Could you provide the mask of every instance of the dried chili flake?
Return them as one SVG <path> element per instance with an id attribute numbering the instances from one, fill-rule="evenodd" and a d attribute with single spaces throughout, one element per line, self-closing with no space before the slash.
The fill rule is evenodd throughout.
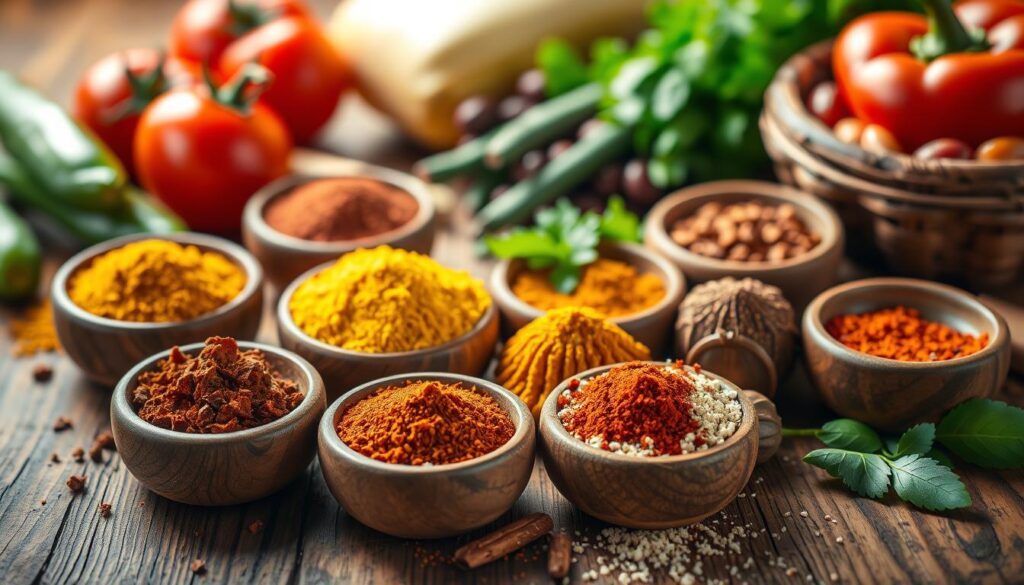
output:
<path id="1" fill-rule="evenodd" d="M 85 450 L 81 447 L 77 447 L 73 449 L 71 454 L 74 461 L 79 463 L 84 462 Z"/>
<path id="2" fill-rule="evenodd" d="M 53 373 L 53 368 L 44 363 L 40 363 L 33 366 L 32 374 L 35 381 L 42 383 L 47 382 L 52 379 Z"/>
<path id="3" fill-rule="evenodd" d="M 110 518 L 112 511 L 112 504 L 104 502 L 99 505 L 98 511 L 101 517 L 106 518 Z"/>
<path id="4" fill-rule="evenodd" d="M 206 570 L 206 562 L 200 559 L 196 559 L 191 562 L 190 566 L 190 570 L 195 574 L 203 574 Z"/>
<path id="5" fill-rule="evenodd" d="M 842 314 L 829 319 L 825 328 L 830 335 L 844 345 L 857 351 L 878 357 L 902 361 L 923 362 L 941 361 L 970 355 L 984 349 L 988 344 L 989 338 L 987 333 L 976 336 L 960 332 L 946 325 L 922 319 L 919 310 L 902 306 L 898 306 L 861 314 Z"/>
<path id="6" fill-rule="evenodd" d="M 67 479 L 66 484 L 70 491 L 75 494 L 81 493 L 85 487 L 86 477 L 82 475 L 72 475 Z"/>
<path id="7" fill-rule="evenodd" d="M 56 432 L 61 432 L 65 430 L 69 429 L 73 427 L 73 422 L 69 417 L 65 416 L 60 416 L 53 422 L 53 430 Z"/>

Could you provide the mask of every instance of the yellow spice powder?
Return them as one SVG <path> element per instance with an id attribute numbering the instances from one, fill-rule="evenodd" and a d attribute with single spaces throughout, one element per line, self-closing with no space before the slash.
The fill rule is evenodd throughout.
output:
<path id="1" fill-rule="evenodd" d="M 20 317 L 13 320 L 11 324 L 11 333 L 15 343 L 13 349 L 14 356 L 29 356 L 41 352 L 46 352 L 59 350 L 60 346 L 54 325 L 50 300 L 46 299 L 28 308 Z"/>
<path id="2" fill-rule="evenodd" d="M 372 249 L 361 249 L 342 256 L 335 264 L 320 272 L 298 286 L 289 302 L 289 310 L 297 326 L 311 337 L 344 349 L 369 353 L 400 352 L 434 347 L 461 336 L 473 328 L 490 305 L 491 300 L 482 283 L 465 272 L 446 268 L 430 258 L 413 252 L 382 246 Z"/>
<path id="3" fill-rule="evenodd" d="M 103 254 L 71 276 L 67 292 L 74 303 L 92 314 L 111 319 L 135 322 L 172 322 L 189 320 L 217 309 L 235 298 L 246 284 L 246 275 L 242 269 L 222 254 L 167 240 L 152 239 L 134 242 Z"/>
<path id="4" fill-rule="evenodd" d="M 549 393 L 565 379 L 595 367 L 633 360 L 650 360 L 650 350 L 617 325 L 603 318 L 601 314 L 592 309 L 577 307 L 565 307 L 550 311 L 525 326 L 509 339 L 501 352 L 496 376 L 497 382 L 519 396 L 537 417 Z"/>
<path id="5" fill-rule="evenodd" d="M 516 276 L 512 285 L 513 292 L 519 299 L 536 308 L 546 310 L 570 306 L 580 306 L 594 309 L 608 317 L 619 317 L 639 312 L 652 306 L 661 300 L 666 294 L 665 285 L 659 277 L 653 274 L 639 272 L 631 265 L 615 260 L 600 258 L 582 269 L 580 283 L 572 294 L 563 294 L 556 291 L 550 281 L 548 270 L 537 271 L 525 270 Z"/>

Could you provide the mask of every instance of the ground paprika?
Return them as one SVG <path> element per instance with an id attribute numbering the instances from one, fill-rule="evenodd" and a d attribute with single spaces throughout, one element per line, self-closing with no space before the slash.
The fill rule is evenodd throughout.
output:
<path id="1" fill-rule="evenodd" d="M 973 354 L 987 346 L 989 337 L 986 332 L 978 336 L 962 333 L 944 324 L 923 320 L 918 310 L 902 306 L 898 306 L 860 314 L 841 314 L 830 319 L 825 326 L 831 336 L 847 347 L 874 356 L 902 361 L 922 362 L 941 361 Z"/>

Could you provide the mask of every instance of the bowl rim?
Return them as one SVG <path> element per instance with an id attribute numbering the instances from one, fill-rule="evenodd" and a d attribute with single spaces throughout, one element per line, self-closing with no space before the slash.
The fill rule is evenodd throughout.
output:
<path id="1" fill-rule="evenodd" d="M 520 398 L 499 384 L 478 377 L 444 372 L 411 372 L 413 373 L 391 375 L 364 383 L 343 394 L 328 406 L 320 420 L 320 433 L 333 457 L 343 459 L 358 466 L 401 476 L 421 476 L 439 475 L 485 467 L 497 460 L 505 458 L 536 434 L 536 426 L 533 416 Z M 414 465 L 390 463 L 375 460 L 352 449 L 338 436 L 335 419 L 340 418 L 344 407 L 364 399 L 367 394 L 387 386 L 401 384 L 410 381 L 436 381 L 469 385 L 494 397 L 499 396 L 510 405 L 510 409 L 503 408 L 513 421 L 515 431 L 508 441 L 493 451 L 475 458 L 455 463 L 430 465 Z M 496 400 L 501 407 L 502 400 Z"/>
<path id="2" fill-rule="evenodd" d="M 941 369 L 976 363 L 1002 351 L 1002 347 L 1008 343 L 1008 328 L 1003 318 L 979 299 L 958 288 L 940 283 L 905 277 L 877 277 L 857 280 L 837 285 L 823 291 L 812 300 L 803 314 L 803 327 L 811 330 L 812 336 L 804 335 L 805 343 L 816 343 L 832 353 L 838 353 L 868 365 L 885 367 L 890 369 L 915 370 Z M 986 346 L 976 353 L 940 361 L 903 361 L 885 358 L 858 351 L 841 343 L 826 330 L 821 318 L 821 310 L 826 302 L 852 295 L 874 286 L 892 289 L 899 289 L 935 292 L 951 297 L 950 303 L 957 303 L 994 324 L 994 329 Z"/>
<path id="3" fill-rule="evenodd" d="M 256 427 L 223 433 L 191 433 L 163 428 L 143 420 L 129 402 L 127 394 L 129 385 L 144 371 L 151 370 L 161 360 L 170 356 L 171 349 L 167 349 L 143 359 L 121 378 L 115 387 L 111 402 L 112 419 L 116 415 L 133 433 L 166 443 L 176 443 L 186 445 L 222 445 L 257 440 L 295 425 L 314 412 L 326 395 L 322 378 L 312 365 L 300 356 L 285 349 L 258 342 L 237 340 L 240 349 L 255 349 L 293 363 L 302 374 L 302 380 L 294 380 L 305 390 L 303 399 L 294 409 L 278 419 Z M 177 347 L 184 353 L 192 355 L 206 346 L 204 341 Z"/>
<path id="4" fill-rule="evenodd" d="M 280 178 L 263 187 L 250 198 L 243 211 L 243 225 L 257 238 L 275 247 L 301 253 L 318 254 L 342 254 L 360 248 L 370 248 L 395 242 L 418 232 L 428 226 L 436 214 L 436 206 L 427 186 L 413 176 L 388 168 L 368 165 L 358 171 L 325 174 L 298 172 Z M 417 211 L 406 223 L 380 234 L 355 239 L 324 242 L 307 240 L 283 233 L 270 226 L 265 219 L 266 208 L 273 201 L 300 186 L 319 180 L 343 179 L 348 178 L 366 178 L 387 184 L 409 194 L 417 202 Z"/>
<path id="5" fill-rule="evenodd" d="M 245 248 L 220 237 L 192 232 L 181 232 L 168 234 L 131 234 L 96 244 L 76 254 L 62 264 L 53 277 L 51 288 L 51 298 L 55 307 L 68 313 L 72 318 L 92 325 L 127 331 L 139 331 L 154 332 L 211 323 L 243 306 L 256 294 L 262 292 L 263 272 L 261 265 Z M 165 322 L 145 322 L 123 321 L 95 315 L 76 304 L 71 298 L 67 290 L 70 279 L 83 265 L 99 256 L 132 243 L 146 240 L 162 240 L 175 242 L 184 245 L 193 245 L 199 248 L 219 253 L 241 269 L 246 274 L 246 282 L 234 298 L 213 310 L 188 320 Z"/>
<path id="6" fill-rule="evenodd" d="M 620 327 L 654 317 L 666 310 L 675 310 L 686 291 L 686 278 L 678 267 L 657 250 L 648 249 L 635 242 L 602 242 L 601 246 L 618 249 L 626 256 L 631 258 L 641 257 L 650 261 L 658 268 L 657 275 L 665 286 L 665 296 L 654 304 L 641 311 L 608 319 Z M 547 312 L 527 303 L 515 295 L 509 282 L 512 264 L 519 259 L 504 259 L 494 266 L 489 279 L 495 301 L 508 306 L 517 313 L 527 315 L 531 321 L 544 315 Z M 637 266 L 632 262 L 626 262 L 632 266 Z"/>
<path id="7" fill-rule="evenodd" d="M 611 461 L 640 465 L 653 464 L 660 465 L 689 462 L 730 449 L 743 440 L 751 433 L 757 434 L 757 415 L 750 400 L 743 390 L 726 378 L 704 369 L 700 373 L 718 381 L 737 392 L 737 400 L 740 402 L 743 416 L 735 432 L 723 442 L 704 450 L 675 455 L 659 456 L 638 456 L 616 453 L 592 446 L 570 434 L 565 428 L 558 416 L 557 398 L 572 379 L 588 380 L 624 364 L 637 362 L 662 366 L 671 366 L 675 363 L 671 360 L 660 361 L 654 360 L 637 360 L 633 362 L 623 362 L 592 368 L 562 381 L 551 391 L 546 399 L 539 418 L 541 428 L 548 426 L 552 429 L 555 439 L 566 445 L 575 452 L 604 457 Z M 684 369 L 693 372 L 694 368 L 687 364 L 683 364 Z"/>
<path id="8" fill-rule="evenodd" d="M 755 180 L 719 180 L 682 188 L 661 199 L 649 212 L 644 223 L 644 234 L 664 253 L 686 264 L 711 269 L 733 271 L 733 276 L 741 277 L 782 270 L 814 262 L 830 254 L 837 246 L 841 246 L 845 235 L 841 220 L 832 208 L 810 194 L 787 185 Z M 818 245 L 804 254 L 778 262 L 749 262 L 713 258 L 695 253 L 677 244 L 671 238 L 664 220 L 679 206 L 704 200 L 709 202 L 723 196 L 732 194 L 753 199 L 768 200 L 779 204 L 788 203 L 794 206 L 802 217 L 811 216 L 827 228 L 820 232 L 821 240 Z"/>
<path id="9" fill-rule="evenodd" d="M 301 274 L 288 285 L 280 295 L 275 315 L 279 327 L 285 329 L 289 334 L 302 342 L 319 350 L 340 358 L 376 360 L 410 359 L 447 351 L 460 347 L 487 329 L 496 316 L 495 300 L 489 292 L 490 302 L 473 327 L 463 334 L 440 345 L 414 350 L 399 352 L 384 352 L 380 353 L 362 352 L 342 348 L 327 343 L 313 337 L 305 332 L 295 323 L 288 306 L 292 297 L 299 286 L 313 276 L 335 264 L 337 259 L 326 262 L 312 268 Z"/>

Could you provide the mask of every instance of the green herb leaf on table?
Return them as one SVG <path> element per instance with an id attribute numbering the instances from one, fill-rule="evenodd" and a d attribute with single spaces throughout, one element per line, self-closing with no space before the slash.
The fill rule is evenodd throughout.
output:
<path id="1" fill-rule="evenodd" d="M 883 448 L 882 440 L 876 432 L 867 425 L 852 419 L 838 419 L 826 423 L 817 434 L 818 439 L 830 447 L 866 453 L 875 453 Z"/>
<path id="2" fill-rule="evenodd" d="M 895 448 L 892 452 L 892 456 L 896 458 L 914 454 L 921 455 L 925 455 L 931 451 L 935 436 L 935 425 L 931 423 L 922 423 L 908 429 L 900 438 Z"/>
<path id="3" fill-rule="evenodd" d="M 956 474 L 952 470 L 933 459 L 912 454 L 900 458 L 889 463 L 892 473 L 892 481 L 896 492 L 903 499 L 921 508 L 938 511 L 971 506 L 971 498 L 964 485 Z"/>
<path id="4" fill-rule="evenodd" d="M 937 427 L 935 437 L 938 442 L 958 456 L 968 462 L 982 467 L 1000 469 L 1024 467 L 1024 409 L 1011 406 L 1003 402 L 985 399 L 972 399 L 961 404 L 946 414 Z"/>
<path id="5" fill-rule="evenodd" d="M 889 476 L 890 470 L 882 456 L 870 453 L 862 453 L 840 449 L 827 448 L 812 451 L 803 458 L 804 461 L 823 469 L 833 476 L 841 479 L 846 486 L 860 495 L 876 499 L 884 495 L 888 492 L 890 484 Z"/>
<path id="6" fill-rule="evenodd" d="M 603 239 L 621 242 L 641 242 L 641 224 L 638 216 L 627 209 L 623 200 L 620 196 L 612 196 L 609 200 L 600 222 L 600 234 Z"/>

